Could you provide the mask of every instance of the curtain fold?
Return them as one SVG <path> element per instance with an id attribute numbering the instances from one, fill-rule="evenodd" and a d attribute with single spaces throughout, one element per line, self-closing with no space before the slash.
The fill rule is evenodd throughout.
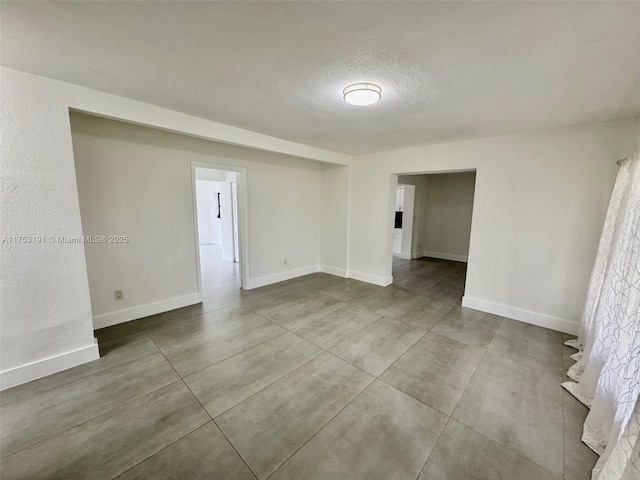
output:
<path id="1" fill-rule="evenodd" d="M 580 351 L 571 357 L 578 361 L 568 370 L 568 375 L 575 382 L 567 382 L 562 385 L 590 409 L 584 425 L 582 440 L 600 456 L 592 475 L 592 480 L 617 480 L 640 479 L 640 246 L 640 161 L 637 155 L 622 162 L 611 197 L 585 304 L 578 339 L 566 343 Z"/>

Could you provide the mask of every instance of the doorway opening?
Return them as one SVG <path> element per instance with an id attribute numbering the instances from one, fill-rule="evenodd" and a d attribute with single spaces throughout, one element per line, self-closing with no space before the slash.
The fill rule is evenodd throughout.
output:
<path id="1" fill-rule="evenodd" d="M 246 172 L 242 168 L 194 163 L 192 169 L 196 234 L 198 285 L 200 296 L 204 298 L 214 295 L 227 293 L 245 287 L 246 274 L 244 261 L 243 222 L 246 203 L 245 193 Z"/>
<path id="2" fill-rule="evenodd" d="M 393 219 L 392 262 L 393 284 L 405 283 L 413 288 L 421 288 L 426 291 L 438 291 L 458 301 L 463 297 L 470 246 L 476 171 L 462 171 L 458 172 L 398 175 L 395 187 L 395 202 Z"/>

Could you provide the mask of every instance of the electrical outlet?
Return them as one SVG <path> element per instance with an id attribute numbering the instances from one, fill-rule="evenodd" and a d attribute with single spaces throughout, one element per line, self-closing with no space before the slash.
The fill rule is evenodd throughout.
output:
<path id="1" fill-rule="evenodd" d="M 117 300 L 121 300 L 124 298 L 123 295 L 123 290 L 115 290 L 114 293 L 114 299 Z"/>
<path id="2" fill-rule="evenodd" d="M 285 266 L 287 266 L 287 259 L 284 259 L 283 264 Z"/>

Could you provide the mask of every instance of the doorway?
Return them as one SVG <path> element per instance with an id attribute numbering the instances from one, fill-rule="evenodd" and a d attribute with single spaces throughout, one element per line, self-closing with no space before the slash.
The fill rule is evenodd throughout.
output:
<path id="1" fill-rule="evenodd" d="M 246 272 L 244 234 L 243 222 L 246 203 L 245 193 L 246 173 L 242 168 L 207 164 L 193 163 L 192 170 L 196 235 L 197 269 L 200 297 L 205 298 L 213 295 L 228 293 L 245 287 Z"/>
<path id="2" fill-rule="evenodd" d="M 432 289 L 439 285 L 457 299 L 463 297 L 469 253 L 475 186 L 476 171 L 397 175 L 395 206 L 393 222 L 392 263 L 393 284 L 404 282 L 425 289 Z"/>

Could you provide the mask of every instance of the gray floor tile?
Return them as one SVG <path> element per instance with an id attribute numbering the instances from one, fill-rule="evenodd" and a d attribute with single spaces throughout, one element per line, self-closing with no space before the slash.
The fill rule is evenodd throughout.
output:
<path id="1" fill-rule="evenodd" d="M 355 282 L 355 280 L 335 276 L 327 274 L 322 274 L 306 281 L 300 282 L 300 285 L 309 290 L 316 293 L 322 293 L 339 288 L 343 288 Z"/>
<path id="2" fill-rule="evenodd" d="M 250 297 L 239 301 L 240 304 L 262 315 L 267 315 L 272 312 L 285 306 L 304 299 L 308 299 L 317 295 L 317 293 L 312 292 L 297 285 L 282 286 L 281 289 L 267 295 L 263 295 L 256 297 Z"/>
<path id="3" fill-rule="evenodd" d="M 426 293 L 403 305 L 393 310 L 385 316 L 396 319 L 408 324 L 427 330 L 431 329 L 435 325 L 448 313 L 456 306 L 456 302 L 450 299 L 436 296 Z"/>
<path id="4" fill-rule="evenodd" d="M 410 268 L 407 267 L 409 266 L 400 267 L 396 267 L 394 264 L 393 269 L 393 281 L 394 283 L 403 281 L 412 276 L 414 276 L 413 272 L 411 272 Z"/>
<path id="5" fill-rule="evenodd" d="M 384 289 L 384 287 L 374 285 L 362 282 L 356 281 L 342 288 L 325 292 L 325 294 L 337 300 L 348 302 L 354 302 L 370 296 L 372 295 L 381 293 Z"/>
<path id="6" fill-rule="evenodd" d="M 563 394 L 564 422 L 564 478 L 567 480 L 590 480 L 592 470 L 600 457 L 581 441 L 584 423 L 590 410 L 571 395 L 566 390 Z"/>
<path id="7" fill-rule="evenodd" d="M 102 372 L 149 355 L 160 353 L 156 346 L 147 334 L 143 332 L 116 339 L 99 345 L 101 358 L 92 362 L 87 363 L 4 391 L 0 395 L 0 408 L 10 403 L 27 400 L 33 396 L 92 375 Z"/>
<path id="8" fill-rule="evenodd" d="M 117 407 L 127 402 L 178 380 L 178 376 L 160 353 L 158 353 L 111 369 L 41 393 L 24 400 L 2 405 L 2 453 L 3 457 L 48 438 Z"/>
<path id="9" fill-rule="evenodd" d="M 159 329 L 168 325 L 174 326 L 181 321 L 193 317 L 225 308 L 232 308 L 238 305 L 226 296 L 220 295 L 214 295 L 203 298 L 202 302 L 196 304 L 147 317 L 138 320 L 138 323 L 147 330 L 152 331 Z"/>
<path id="10" fill-rule="evenodd" d="M 150 479 L 183 480 L 209 480 L 213 479 L 230 480 L 254 480 L 254 476 L 213 422 L 209 422 L 121 475 L 117 480 L 146 480 Z"/>
<path id="11" fill-rule="evenodd" d="M 398 288 L 405 290 L 414 295 L 419 295 L 425 292 L 436 284 L 436 279 L 428 278 L 412 275 L 400 281 L 396 279 L 394 274 L 394 280 L 393 285 Z"/>
<path id="12" fill-rule="evenodd" d="M 379 315 L 385 315 L 394 309 L 408 303 L 415 298 L 415 294 L 401 288 L 396 287 L 393 285 L 388 285 L 383 291 L 379 293 L 354 302 L 354 304 L 369 310 Z"/>
<path id="13" fill-rule="evenodd" d="M 307 318 L 307 321 L 299 325 L 291 326 L 291 330 L 298 335 L 319 346 L 326 349 L 331 347 L 352 333 L 361 329 L 377 320 L 381 316 L 363 308 L 353 305 L 345 303 L 339 303 L 316 313 Z"/>
<path id="14" fill-rule="evenodd" d="M 262 479 L 281 466 L 273 478 L 407 478 L 415 480 L 443 426 L 448 412 L 454 416 L 434 449 L 419 479 L 434 478 L 555 478 L 541 467 L 572 480 L 587 479 L 597 457 L 580 440 L 586 409 L 561 389 L 557 369 L 570 367 L 572 350 L 561 345 L 569 336 L 459 307 L 465 281 L 465 264 L 433 259 L 393 259 L 394 286 L 382 287 L 319 273 L 247 291 L 239 289 L 238 265 L 220 260 L 219 247 L 202 248 L 204 303 L 97 331 L 102 359 L 1 393 L 0 404 L 2 419 L 2 478 L 111 478 L 123 473 L 124 478 L 253 478 L 253 474 L 233 447 L 237 448 Z M 228 441 L 174 371 L 175 367 L 228 436 Z M 364 369 L 376 375 L 389 366 L 377 382 Z M 331 348 L 342 360 L 320 348 Z M 173 365 L 159 354 L 157 344 Z M 432 331 L 416 341 L 429 327 Z"/>
<path id="15" fill-rule="evenodd" d="M 488 346 L 492 340 L 503 318 L 497 316 L 459 306 L 457 306 L 438 322 L 430 331 L 467 344 L 483 347 Z"/>
<path id="16" fill-rule="evenodd" d="M 442 298 L 447 298 L 456 302 L 456 304 L 460 304 L 462 297 L 464 294 L 464 283 L 457 281 L 452 281 L 448 282 L 446 281 L 441 281 L 427 291 L 430 294 L 434 296 L 438 296 Z"/>
<path id="17" fill-rule="evenodd" d="M 291 333 L 285 333 L 232 357 L 185 378 L 186 383 L 197 398 L 211 416 L 214 418 L 280 378 L 322 353 L 321 349 Z"/>
<path id="18" fill-rule="evenodd" d="M 447 417 L 425 405 L 380 381 L 375 381 L 285 464 L 272 478 L 283 479 L 415 479 L 418 474 L 446 423 Z"/>
<path id="19" fill-rule="evenodd" d="M 408 349 L 424 335 L 426 331 L 395 320 L 383 317 L 365 328 L 354 333 L 329 350 L 339 357 L 375 376 L 379 375 L 395 361 Z"/>
<path id="20" fill-rule="evenodd" d="M 555 475 L 520 455 L 494 442 L 488 438 L 459 423 L 454 420 L 450 420 L 430 456 L 418 480 L 492 480 L 499 479 L 538 480 L 561 480 L 561 477 Z"/>
<path id="21" fill-rule="evenodd" d="M 2 480 L 25 479 L 109 479 L 120 474 L 209 421 L 209 417 L 180 380 L 146 395 L 29 448 L 2 460 Z"/>
<path id="22" fill-rule="evenodd" d="M 263 316 L 287 329 L 292 329 L 303 324 L 313 315 L 325 310 L 330 307 L 339 303 L 336 299 L 323 295 L 318 295 L 311 298 L 300 300 L 284 306 L 276 310 L 263 314 Z"/>
<path id="23" fill-rule="evenodd" d="M 331 419 L 373 380 L 371 376 L 330 354 L 324 353 L 215 419 L 218 425 L 255 474 L 261 479 L 266 478 Z"/>
<path id="24" fill-rule="evenodd" d="M 149 335 L 160 349 L 165 349 L 172 346 L 195 339 L 200 336 L 214 333 L 225 328 L 241 325 L 243 323 L 261 318 L 258 314 L 242 307 L 237 306 L 233 308 L 225 308 L 215 311 L 181 320 L 173 324 L 165 325 L 148 330 Z"/>
<path id="25" fill-rule="evenodd" d="M 563 434 L 562 389 L 556 376 L 536 368 L 524 365 L 486 352 L 457 406 L 452 417 L 486 436 L 526 457 L 555 474 L 561 475 L 563 468 Z"/>
<path id="26" fill-rule="evenodd" d="M 524 364 L 543 369 L 562 377 L 564 374 L 562 370 L 562 333 L 511 319 L 503 319 L 488 349 L 489 352 L 511 359 Z"/>
<path id="27" fill-rule="evenodd" d="M 184 377 L 223 360 L 285 332 L 285 330 L 265 319 L 257 318 L 234 326 L 228 327 L 210 334 L 199 336 L 192 340 L 169 347 L 161 349 L 180 376 Z"/>
<path id="28" fill-rule="evenodd" d="M 466 386 L 482 357 L 483 349 L 433 334 L 428 333 L 412 347 L 384 373 L 379 377 L 384 381 L 440 411 L 448 415 L 452 413 Z"/>
<path id="29" fill-rule="evenodd" d="M 109 327 L 99 329 L 94 331 L 94 335 L 99 343 L 103 343 L 116 340 L 127 336 L 142 333 L 145 331 L 140 319 L 131 321 Z"/>

